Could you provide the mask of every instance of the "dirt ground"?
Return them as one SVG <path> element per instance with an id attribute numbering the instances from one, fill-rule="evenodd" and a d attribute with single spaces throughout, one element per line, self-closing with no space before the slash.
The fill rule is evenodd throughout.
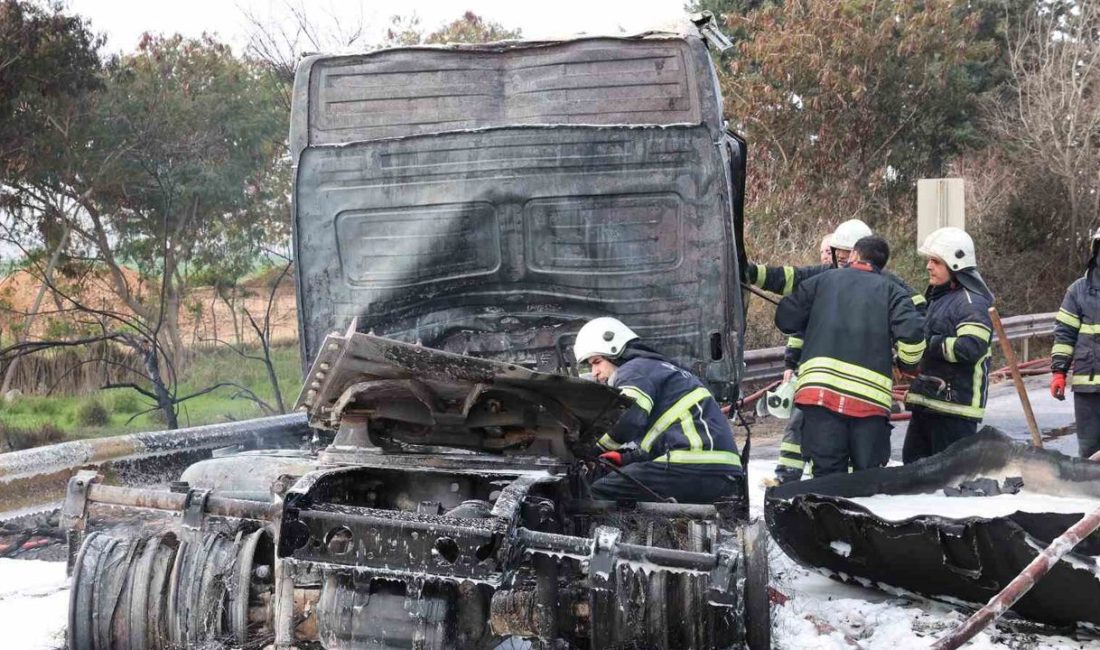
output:
<path id="1" fill-rule="evenodd" d="M 188 294 L 180 311 L 181 331 L 184 341 L 194 347 L 214 344 L 218 340 L 235 344 L 256 342 L 256 336 L 245 313 L 250 312 L 260 325 L 269 300 L 270 285 L 278 270 L 259 275 L 243 284 L 235 294 L 219 296 L 213 287 L 194 287 Z M 90 273 L 78 278 L 60 278 L 55 281 L 63 295 L 47 290 L 31 329 L 31 338 L 63 338 L 72 331 L 73 305 L 65 296 L 73 296 L 89 308 L 133 315 L 131 311 L 118 296 L 107 273 Z M 0 338 L 10 340 L 23 329 L 42 285 L 38 275 L 25 271 L 18 271 L 0 280 Z M 272 340 L 276 343 L 289 342 L 297 340 L 297 318 L 293 275 L 282 278 L 272 304 Z M 150 286 L 133 269 L 122 269 L 129 291 L 137 296 L 150 295 Z"/>

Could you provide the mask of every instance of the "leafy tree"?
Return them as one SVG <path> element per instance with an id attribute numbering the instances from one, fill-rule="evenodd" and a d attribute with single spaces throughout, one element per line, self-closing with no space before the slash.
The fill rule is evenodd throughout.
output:
<path id="1" fill-rule="evenodd" d="M 507 29 L 499 23 L 486 21 L 473 12 L 467 11 L 463 16 L 443 26 L 424 37 L 423 42 L 431 44 L 456 43 L 479 43 L 517 39 L 521 37 L 521 31 Z"/>
<path id="2" fill-rule="evenodd" d="M 0 0 L 0 180 L 21 176 L 33 168 L 49 163 L 49 156 L 54 153 L 39 135 L 53 131 L 60 126 L 59 118 L 71 111 L 84 95 L 99 86 L 99 62 L 96 51 L 103 41 L 92 34 L 86 22 L 81 18 L 19 0 Z"/>
<path id="3" fill-rule="evenodd" d="M 1080 250 L 1082 238 L 1100 215 L 1100 38 L 1100 9 L 1095 2 L 1082 3 L 1050 3 L 1028 13 L 1012 31 L 1008 58 L 1009 78 L 1003 94 L 993 97 L 987 106 L 991 129 L 1010 152 L 1014 163 L 1026 167 L 1040 166 L 1058 188 L 1063 208 L 1054 220 L 1044 219 L 1042 231 L 1053 235 L 1057 223 L 1063 252 L 1073 256 Z"/>
<path id="4" fill-rule="evenodd" d="M 123 308 L 92 306 L 43 274 L 87 337 L 65 342 L 66 346 L 107 339 L 132 347 L 144 361 L 138 374 L 152 385 L 122 384 L 153 398 L 171 427 L 176 425 L 175 409 L 182 398 L 175 394 L 179 365 L 186 357 L 178 319 L 189 287 L 188 274 L 206 266 L 232 270 L 265 244 L 285 238 L 289 179 L 285 150 L 288 116 L 278 100 L 280 84 L 265 65 L 235 57 L 228 47 L 209 38 L 196 40 L 145 37 L 136 53 L 110 60 L 99 75 L 100 86 L 74 102 L 42 112 L 50 127 L 34 132 L 35 146 L 52 154 L 41 163 L 8 176 L 0 190 L 14 223 L 8 226 L 10 237 L 33 246 L 50 240 L 53 232 L 70 232 L 66 266 L 104 271 Z M 49 348 L 49 342 L 34 342 L 3 351 L 4 356 L 15 356 Z M 140 273 L 138 282 L 127 268 L 136 266 Z"/>
<path id="5" fill-rule="evenodd" d="M 985 22 L 991 9 L 943 0 L 900 0 L 888 3 L 865 0 L 788 0 L 727 17 L 731 28 L 746 35 L 723 78 L 726 110 L 732 125 L 747 136 L 753 151 L 749 211 L 775 234 L 769 241 L 808 241 L 841 220 L 857 215 L 873 224 L 903 201 L 910 203 L 914 179 L 941 172 L 945 161 L 964 148 L 982 143 L 976 119 L 979 96 L 988 80 L 974 71 L 986 69 L 994 61 L 998 48 Z"/>
<path id="6" fill-rule="evenodd" d="M 461 17 L 441 26 L 432 32 L 425 33 L 419 17 L 415 16 L 394 16 L 391 20 L 391 26 L 387 31 L 383 46 L 388 47 L 428 44 L 467 43 L 482 43 L 517 39 L 521 37 L 521 31 L 508 29 L 498 23 L 487 21 L 471 11 L 467 11 Z"/>
<path id="7" fill-rule="evenodd" d="M 211 39 L 193 40 L 176 37 L 165 39 L 145 37 L 136 53 L 109 63 L 104 88 L 96 108 L 94 132 L 88 145 L 94 158 L 110 162 L 110 171 L 90 187 L 80 187 L 84 217 L 75 226 L 85 241 L 94 243 L 89 252 L 111 271 L 116 291 L 131 309 L 148 323 L 162 323 L 173 352 L 182 351 L 177 317 L 187 288 L 186 265 L 209 263 L 256 250 L 250 242 L 263 241 L 270 223 L 285 221 L 285 217 L 256 210 L 257 199 L 263 194 L 287 195 L 286 177 L 271 173 L 283 153 L 288 116 L 278 107 L 276 81 L 261 67 L 233 56 L 228 47 Z M 145 276 L 160 278 L 159 302 L 146 302 L 126 285 L 121 269 L 123 259 L 134 263 Z"/>

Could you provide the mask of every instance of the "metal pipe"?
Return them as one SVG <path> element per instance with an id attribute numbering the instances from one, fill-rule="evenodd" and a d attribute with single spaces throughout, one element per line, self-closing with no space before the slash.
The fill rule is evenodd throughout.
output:
<path id="1" fill-rule="evenodd" d="M 779 301 L 758 288 L 745 282 L 741 282 L 741 286 L 755 295 L 774 305 L 778 306 Z"/>
<path id="2" fill-rule="evenodd" d="M 520 542 L 524 547 L 533 552 L 548 552 L 552 554 L 565 554 L 574 556 L 587 557 L 591 555 L 594 545 L 594 539 L 534 531 L 524 528 L 519 528 L 516 533 Z"/>
<path id="3" fill-rule="evenodd" d="M 1064 555 L 1077 546 L 1080 541 L 1100 528 L 1100 507 L 1085 516 L 1052 542 L 1029 563 L 1027 567 L 982 608 L 948 634 L 941 638 L 932 646 L 932 650 L 953 650 L 959 647 L 1006 612 L 1040 580 Z"/>
<path id="4" fill-rule="evenodd" d="M 1030 432 L 1033 446 L 1039 448 L 1043 447 L 1041 435 L 1035 416 L 1032 410 L 1025 386 L 1019 369 L 1015 353 L 1005 332 L 1004 326 L 995 307 L 990 307 L 988 311 L 994 328 L 998 335 L 1002 349 L 1005 355 L 1020 400 L 1023 408 Z"/>
<path id="5" fill-rule="evenodd" d="M 558 579 L 559 575 L 558 558 L 540 555 L 534 558 L 534 565 L 536 576 L 536 600 L 535 607 L 539 614 L 536 619 L 538 626 L 537 632 L 540 638 L 547 639 L 555 639 L 558 635 L 557 615 L 558 611 Z"/>
<path id="6" fill-rule="evenodd" d="M 186 501 L 186 494 L 135 488 L 128 488 L 95 483 L 89 486 L 88 495 L 88 502 L 170 511 L 183 511 Z M 265 520 L 273 518 L 279 511 L 279 506 L 273 503 L 233 499 L 211 495 L 206 502 L 205 512 L 217 516 Z"/>
<path id="7" fill-rule="evenodd" d="M 103 438 L 74 441 L 14 452 L 0 454 L 0 482 L 36 475 L 73 470 L 87 465 L 120 459 L 155 455 L 159 457 L 169 454 L 248 443 L 260 446 L 269 446 L 281 439 L 295 439 L 310 432 L 305 416 L 300 413 L 236 422 L 215 424 L 182 429 L 139 433 Z"/>
<path id="8" fill-rule="evenodd" d="M 654 502 L 638 502 L 627 508 L 614 501 L 598 500 L 575 500 L 566 505 L 569 512 L 575 514 L 598 514 L 632 512 L 665 516 L 678 516 L 694 518 L 715 518 L 719 513 L 713 505 Z"/>
<path id="9" fill-rule="evenodd" d="M 715 555 L 708 553 L 670 549 L 634 544 L 622 543 L 617 546 L 617 558 L 624 560 L 654 564 L 665 568 L 685 570 L 708 573 L 716 567 L 717 559 Z"/>
<path id="10" fill-rule="evenodd" d="M 615 555 L 618 560 L 646 563 L 666 568 L 702 572 L 710 572 L 717 564 L 717 558 L 713 554 L 624 543 L 620 543 L 615 546 Z M 528 552 L 555 555 L 565 554 L 582 557 L 589 557 L 592 553 L 594 545 L 593 539 L 533 531 L 521 527 L 517 532 L 519 540 Z"/>

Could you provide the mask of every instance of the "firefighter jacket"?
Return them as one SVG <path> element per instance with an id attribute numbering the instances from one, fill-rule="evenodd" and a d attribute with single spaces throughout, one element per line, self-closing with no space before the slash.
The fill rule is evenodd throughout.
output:
<path id="1" fill-rule="evenodd" d="M 892 405 L 892 378 L 893 352 L 896 344 L 898 365 L 904 369 L 915 368 L 924 351 L 923 320 L 907 292 L 876 269 L 865 264 L 819 274 L 803 282 L 792 294 L 781 301 L 776 311 L 775 325 L 789 335 L 802 335 L 801 352 L 796 389 L 822 388 L 844 399 L 856 399 L 865 406 L 880 408 L 885 416 Z"/>
<path id="2" fill-rule="evenodd" d="M 1100 281 L 1094 283 L 1092 277 L 1095 272 L 1091 271 L 1086 276 L 1077 280 L 1068 288 L 1057 316 L 1054 332 L 1054 344 L 1051 351 L 1051 371 L 1064 373 L 1072 369 L 1073 373 L 1071 385 L 1074 392 L 1091 393 L 1100 392 Z"/>
<path id="3" fill-rule="evenodd" d="M 970 289 L 953 282 L 941 286 L 928 288 L 929 308 L 925 324 L 927 347 L 918 377 L 912 382 L 905 402 L 910 410 L 926 410 L 976 421 L 982 420 L 987 396 L 989 364 L 991 353 L 992 324 L 988 311 L 992 301 L 991 295 Z"/>
<path id="4" fill-rule="evenodd" d="M 798 267 L 786 266 L 767 266 L 760 264 L 748 264 L 746 272 L 748 276 L 746 282 L 766 291 L 784 296 L 789 295 L 804 281 L 819 274 L 838 267 L 830 265 L 815 265 Z M 901 278 L 884 270 L 883 275 L 903 289 L 910 296 L 913 303 L 921 315 L 925 314 L 927 306 L 927 300 L 925 296 L 909 287 Z"/>
<path id="5" fill-rule="evenodd" d="M 633 358 L 619 366 L 609 383 L 635 402 L 597 443 L 605 450 L 613 450 L 633 441 L 645 456 L 654 462 L 713 467 L 740 468 L 741 462 L 729 422 L 709 391 L 695 375 L 666 361 L 649 358 Z"/>

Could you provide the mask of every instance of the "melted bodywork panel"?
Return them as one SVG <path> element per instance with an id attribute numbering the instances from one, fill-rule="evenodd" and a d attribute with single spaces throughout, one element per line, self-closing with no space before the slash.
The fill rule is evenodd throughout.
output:
<path id="1" fill-rule="evenodd" d="M 615 419 L 627 402 L 614 389 L 592 381 L 555 374 L 535 372 L 513 364 L 465 356 L 360 333 L 328 337 L 298 400 L 298 408 L 307 410 L 313 427 L 338 431 L 336 447 L 406 444 L 422 446 L 459 447 L 498 452 L 540 449 L 548 456 L 569 459 L 576 445 L 590 445 Z"/>
<path id="2" fill-rule="evenodd" d="M 931 513 L 899 521 L 886 520 L 848 498 L 929 493 L 975 479 L 1023 477 L 1024 490 L 1050 496 L 1095 498 L 1100 506 L 1100 464 L 1022 445 L 987 427 L 981 433 L 959 442 L 940 454 L 905 466 L 881 468 L 787 484 L 768 490 L 766 501 L 766 519 L 774 540 L 794 559 L 838 579 L 889 590 L 901 589 L 936 599 L 981 606 L 1008 584 L 1040 551 L 1085 514 L 1017 512 L 1004 517 L 951 519 Z M 1100 614 L 1094 605 L 1100 595 L 1100 534 L 1092 534 L 1067 555 L 1012 608 L 1017 615 L 1052 625 L 1100 624 Z"/>

